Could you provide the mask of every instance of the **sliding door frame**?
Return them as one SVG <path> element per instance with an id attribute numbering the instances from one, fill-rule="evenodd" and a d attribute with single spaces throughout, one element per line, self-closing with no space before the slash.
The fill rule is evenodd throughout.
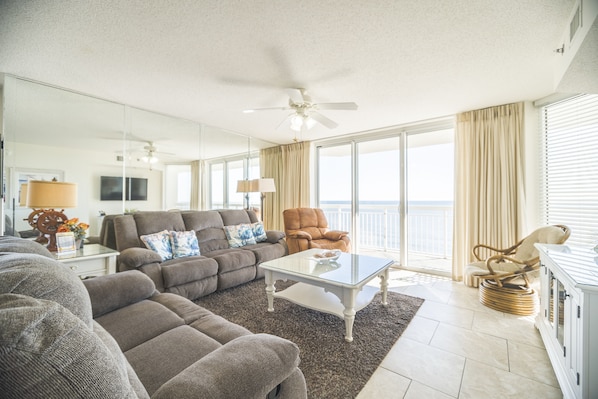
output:
<path id="1" fill-rule="evenodd" d="M 403 268 L 406 264 L 408 251 L 407 184 L 407 136 L 449 129 L 454 129 L 454 117 L 445 117 L 420 123 L 399 126 L 330 139 L 314 141 L 315 153 L 314 169 L 315 173 L 314 184 L 315 206 L 320 208 L 320 153 L 321 149 L 346 145 L 350 145 L 351 151 L 351 180 L 352 184 L 351 191 L 351 237 L 358 238 L 356 234 L 359 230 L 359 179 L 358 175 L 359 165 L 358 147 L 360 143 L 390 138 L 399 138 L 400 163 L 400 192 L 399 196 L 400 202 L 399 208 L 400 216 L 400 264 Z M 352 239 L 353 252 L 359 252 L 359 239 Z"/>

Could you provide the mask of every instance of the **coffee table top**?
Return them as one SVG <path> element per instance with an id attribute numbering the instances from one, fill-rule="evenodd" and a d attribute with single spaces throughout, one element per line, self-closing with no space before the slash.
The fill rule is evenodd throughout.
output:
<path id="1" fill-rule="evenodd" d="M 324 261 L 314 258 L 314 255 L 326 251 L 321 249 L 311 249 L 297 253 L 260 264 L 260 267 L 275 272 L 279 272 L 291 276 L 300 276 L 304 278 L 310 278 L 314 280 L 322 280 L 349 286 L 357 286 L 370 280 L 384 270 L 392 265 L 393 260 L 389 259 L 345 253 L 341 253 L 340 257 L 335 261 Z"/>

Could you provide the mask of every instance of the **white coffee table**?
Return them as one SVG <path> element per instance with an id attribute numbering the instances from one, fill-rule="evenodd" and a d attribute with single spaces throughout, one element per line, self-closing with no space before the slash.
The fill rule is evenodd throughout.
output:
<path id="1" fill-rule="evenodd" d="M 379 290 L 375 287 L 365 285 L 375 277 L 381 277 L 380 286 L 382 294 L 382 304 L 387 306 L 387 294 L 389 267 L 393 264 L 393 260 L 368 256 L 342 253 L 337 261 L 325 263 L 317 260 L 314 255 L 324 251 L 319 249 L 312 249 L 263 263 L 259 266 L 265 270 L 266 290 L 268 301 L 268 311 L 274 311 L 273 303 L 275 298 L 283 298 L 304 307 L 338 316 L 345 321 L 345 340 L 349 342 L 353 341 L 352 331 L 356 313 L 368 305 Z M 276 292 L 274 283 L 278 280 L 290 280 L 298 282 L 284 290 Z"/>

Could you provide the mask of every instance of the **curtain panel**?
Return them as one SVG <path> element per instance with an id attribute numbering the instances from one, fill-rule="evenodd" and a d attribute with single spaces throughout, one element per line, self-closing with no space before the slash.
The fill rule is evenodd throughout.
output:
<path id="1" fill-rule="evenodd" d="M 290 208 L 303 207 L 308 207 L 310 203 L 310 141 L 262 149 L 260 153 L 260 162 L 261 176 L 274 178 L 276 193 L 266 193 L 264 204 L 263 217 L 265 228 L 284 231 L 284 225 L 282 215 L 283 210 Z"/>
<path id="2" fill-rule="evenodd" d="M 206 183 L 208 179 L 206 168 L 206 162 L 202 160 L 191 161 L 191 191 L 190 210 L 203 210 L 207 209 L 208 197 L 208 188 Z"/>
<path id="3" fill-rule="evenodd" d="M 523 116 L 523 103 L 516 103 L 461 113 L 457 117 L 457 123 L 455 133 L 455 195 L 452 278 L 461 282 L 465 266 L 473 261 L 472 248 L 479 243 L 501 248 L 506 248 L 516 243 L 524 231 L 524 205 L 525 201 L 523 161 Z"/>

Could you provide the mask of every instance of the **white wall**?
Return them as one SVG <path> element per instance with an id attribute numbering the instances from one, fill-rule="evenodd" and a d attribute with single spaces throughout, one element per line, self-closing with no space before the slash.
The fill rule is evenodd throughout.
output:
<path id="1" fill-rule="evenodd" d="M 90 235 L 98 235 L 100 227 L 99 211 L 103 211 L 107 214 L 121 213 L 126 209 L 145 210 L 162 210 L 162 189 L 163 181 L 162 172 L 155 164 L 151 172 L 148 167 L 128 167 L 126 176 L 148 178 L 148 201 L 126 201 L 123 206 L 123 201 L 100 201 L 100 176 L 123 176 L 123 163 L 116 161 L 112 154 L 83 150 L 74 150 L 66 148 L 40 146 L 31 144 L 15 143 L 8 142 L 6 146 L 5 166 L 11 172 L 28 169 L 43 170 L 59 170 L 64 171 L 64 180 L 78 184 L 78 207 L 66 209 L 64 213 L 68 218 L 77 217 L 82 221 L 90 224 Z M 15 212 L 15 226 L 17 231 L 30 229 L 27 223 L 24 219 L 29 215 L 31 209 L 16 207 Z M 17 195 L 10 190 L 6 205 L 8 216 L 13 217 L 12 198 Z M 14 177 L 9 172 L 8 183 L 9 185 Z"/>

